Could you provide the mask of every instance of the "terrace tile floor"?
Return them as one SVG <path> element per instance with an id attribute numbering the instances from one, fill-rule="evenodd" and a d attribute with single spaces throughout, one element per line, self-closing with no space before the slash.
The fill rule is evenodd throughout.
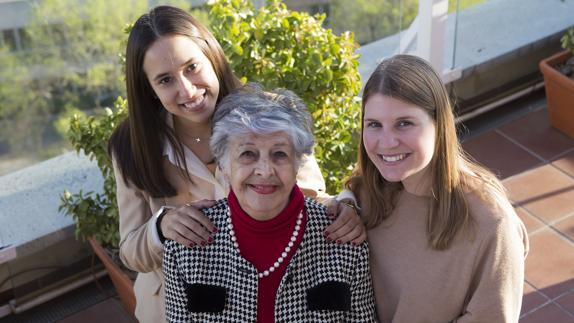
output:
<path id="1" fill-rule="evenodd" d="M 511 200 L 518 214 L 524 222 L 529 234 L 530 250 L 526 261 L 524 295 L 520 323 L 549 322 L 559 323 L 574 322 L 574 139 L 568 137 L 550 126 L 545 100 L 539 98 L 537 106 L 526 108 L 520 116 L 494 128 L 485 130 L 478 134 L 471 134 L 471 138 L 463 142 L 463 147 L 477 160 L 499 175 L 508 191 Z"/>
<path id="2" fill-rule="evenodd" d="M 462 137 L 464 149 L 478 161 L 492 170 L 502 178 L 517 212 L 527 226 L 530 242 L 530 251 L 527 257 L 521 323 L 546 322 L 561 323 L 574 322 L 574 140 L 554 129 L 550 125 L 543 93 L 538 93 L 527 98 L 519 100 L 465 123 Z M 123 309 L 116 297 L 108 297 L 58 321 L 63 323 L 116 322 L 135 322 Z"/>

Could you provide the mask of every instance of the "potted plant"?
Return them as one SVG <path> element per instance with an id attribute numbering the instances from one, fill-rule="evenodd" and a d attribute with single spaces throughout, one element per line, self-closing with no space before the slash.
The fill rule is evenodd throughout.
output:
<path id="1" fill-rule="evenodd" d="M 539 66 L 544 78 L 548 109 L 552 126 L 574 139 L 574 39 L 574 28 L 570 28 L 565 35 L 561 38 L 562 46 L 565 50 L 555 55 L 541 61 Z"/>
<path id="2" fill-rule="evenodd" d="M 135 273 L 124 267 L 118 257 L 119 231 L 119 213 L 116 205 L 115 182 L 111 161 L 107 153 L 107 142 L 117 124 L 125 118 L 127 102 L 121 98 L 117 98 L 114 110 L 106 108 L 103 114 L 87 117 L 74 116 L 70 121 L 70 126 L 67 137 L 78 152 L 83 151 L 90 159 L 96 161 L 104 179 L 103 193 L 85 192 L 81 191 L 73 194 L 66 191 L 61 197 L 60 210 L 66 214 L 72 216 L 76 224 L 76 236 L 81 239 L 88 240 L 95 254 L 100 258 L 108 273 L 126 310 L 133 315 L 135 308 L 135 295 L 133 291 L 133 282 L 135 278 Z"/>

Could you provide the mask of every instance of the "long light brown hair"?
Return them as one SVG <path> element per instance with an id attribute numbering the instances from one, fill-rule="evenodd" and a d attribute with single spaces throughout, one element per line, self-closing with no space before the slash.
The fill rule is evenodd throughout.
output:
<path id="1" fill-rule="evenodd" d="M 468 158 L 463 151 L 458 141 L 452 108 L 447 91 L 439 76 L 426 61 L 415 56 L 405 55 L 397 55 L 381 62 L 367 81 L 362 100 L 362 120 L 364 116 L 365 105 L 371 96 L 379 94 L 421 107 L 434 121 L 436 130 L 435 147 L 429 167 L 431 178 L 431 192 L 432 196 L 427 221 L 427 233 L 429 245 L 436 250 L 447 250 L 457 233 L 464 229 L 470 229 L 473 222 L 465 195 L 470 191 L 476 191 L 480 197 L 486 201 L 507 201 L 503 186 L 492 173 Z M 392 212 L 396 204 L 396 198 L 403 187 L 401 183 L 392 183 L 385 180 L 367 154 L 361 137 L 358 158 L 358 165 L 354 177 L 347 181 L 347 186 L 357 194 L 366 210 L 364 217 L 367 228 L 372 228 L 382 223 Z"/>
<path id="2" fill-rule="evenodd" d="M 177 139 L 173 130 L 166 124 L 161 103 L 154 93 L 143 69 L 143 64 L 146 51 L 161 37 L 176 35 L 189 37 L 201 50 L 211 63 L 220 84 L 220 89 L 217 102 L 241 84 L 233 73 L 220 45 L 210 32 L 198 21 L 185 11 L 171 6 L 159 6 L 138 18 L 130 32 L 126 48 L 126 83 L 128 103 L 128 117 L 114 132 L 109 143 L 108 150 L 115 159 L 125 182 L 129 181 L 139 188 L 147 192 L 153 197 L 172 196 L 176 194 L 175 188 L 167 181 L 162 162 L 164 137 L 168 140 L 175 150 L 178 163 L 185 169 L 183 146 Z M 182 175 L 191 180 L 186 169 Z"/>

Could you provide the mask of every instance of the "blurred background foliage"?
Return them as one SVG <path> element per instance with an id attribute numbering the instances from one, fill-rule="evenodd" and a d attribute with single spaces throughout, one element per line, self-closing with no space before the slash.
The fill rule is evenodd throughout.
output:
<path id="1" fill-rule="evenodd" d="M 70 148 L 64 139 L 69 117 L 75 113 L 93 114 L 107 106 L 112 106 L 116 98 L 125 94 L 121 57 L 120 53 L 124 50 L 126 36 L 123 28 L 148 9 L 148 0 L 107 1 L 101 0 L 84 0 L 80 3 L 76 0 L 29 0 L 30 20 L 26 28 L 20 29 L 18 46 L 4 37 L 0 37 L 0 175 L 14 168 L 1 166 L 13 159 L 28 159 L 31 163 L 60 154 Z M 188 1 L 176 0 L 167 3 L 190 9 Z"/>

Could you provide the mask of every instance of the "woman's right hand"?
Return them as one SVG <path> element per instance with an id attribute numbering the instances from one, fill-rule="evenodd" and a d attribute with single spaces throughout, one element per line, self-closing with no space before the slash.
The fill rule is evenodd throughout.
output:
<path id="1" fill-rule="evenodd" d="M 216 201 L 210 200 L 200 200 L 200 201 L 189 203 L 173 209 L 168 210 L 163 217 L 160 224 L 162 234 L 166 239 L 170 239 L 189 247 L 204 246 L 214 241 L 212 235 L 218 230 L 200 210 L 214 205 Z"/>

